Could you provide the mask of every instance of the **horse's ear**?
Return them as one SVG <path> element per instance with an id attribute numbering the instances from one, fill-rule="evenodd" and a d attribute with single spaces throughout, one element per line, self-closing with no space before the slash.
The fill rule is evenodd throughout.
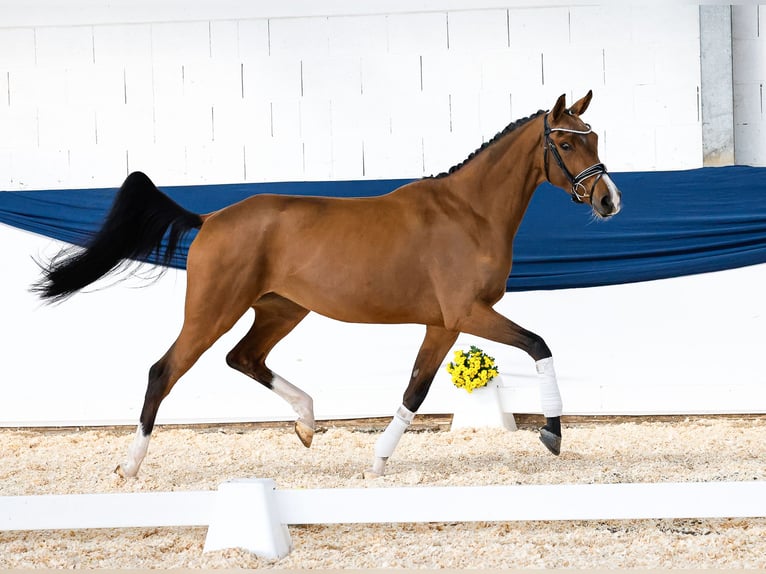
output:
<path id="1" fill-rule="evenodd" d="M 556 103 L 550 113 L 551 114 L 551 118 L 554 122 L 559 119 L 566 109 L 566 95 L 562 94 L 558 99 Z"/>
<path id="2" fill-rule="evenodd" d="M 591 101 L 592 97 L 592 90 L 589 90 L 587 94 L 582 98 L 573 104 L 570 109 L 571 113 L 578 116 L 583 114 L 587 109 Z"/>

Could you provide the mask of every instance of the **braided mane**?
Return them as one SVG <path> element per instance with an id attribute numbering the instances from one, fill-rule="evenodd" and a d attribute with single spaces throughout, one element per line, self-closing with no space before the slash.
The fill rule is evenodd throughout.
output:
<path id="1" fill-rule="evenodd" d="M 538 110 L 537 112 L 527 117 L 519 119 L 511 123 L 489 140 L 485 142 L 465 159 L 459 163 L 451 167 L 448 171 L 439 173 L 438 175 L 427 176 L 427 178 L 440 179 L 448 176 L 457 171 L 481 152 L 521 126 L 524 125 L 542 114 L 546 113 L 546 110 Z"/>

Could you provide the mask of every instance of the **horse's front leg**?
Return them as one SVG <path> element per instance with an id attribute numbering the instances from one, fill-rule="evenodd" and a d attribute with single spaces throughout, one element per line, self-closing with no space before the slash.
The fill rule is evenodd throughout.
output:
<path id="1" fill-rule="evenodd" d="M 415 362 L 409 384 L 403 396 L 403 403 L 397 411 L 392 420 L 377 441 L 375 447 L 375 454 L 372 467 L 364 473 L 366 478 L 375 478 L 384 475 L 386 463 L 394 451 L 400 439 L 410 424 L 419 408 L 426 397 L 436 373 L 448 351 L 458 337 L 458 332 L 436 327 L 429 326 Z"/>
<path id="2" fill-rule="evenodd" d="M 540 376 L 539 390 L 542 410 L 546 420 L 545 426 L 540 429 L 540 440 L 554 455 L 559 455 L 562 441 L 561 420 L 563 405 L 558 386 L 551 351 L 545 342 L 540 336 L 525 329 L 514 323 L 488 306 L 477 305 L 469 316 L 460 322 L 460 331 L 494 341 L 510 345 L 523 350 L 535 360 L 537 372 Z"/>

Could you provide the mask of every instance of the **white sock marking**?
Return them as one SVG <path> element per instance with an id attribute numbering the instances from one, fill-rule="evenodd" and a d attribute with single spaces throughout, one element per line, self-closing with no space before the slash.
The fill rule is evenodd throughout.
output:
<path id="1" fill-rule="evenodd" d="M 128 477 L 132 477 L 136 476 L 141 465 L 146 455 L 151 435 L 144 436 L 142 425 L 139 423 L 132 443 L 128 451 L 128 457 L 126 461 L 119 466 L 120 470 L 123 476 Z"/>
<path id="2" fill-rule="evenodd" d="M 289 403 L 298 415 L 301 422 L 313 429 L 315 425 L 313 406 L 313 400 L 309 395 L 280 376 L 275 373 L 271 386 L 272 390 L 279 396 Z"/>

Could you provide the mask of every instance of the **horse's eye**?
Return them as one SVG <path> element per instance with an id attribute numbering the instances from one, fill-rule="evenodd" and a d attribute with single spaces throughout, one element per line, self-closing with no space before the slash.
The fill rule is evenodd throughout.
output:
<path id="1" fill-rule="evenodd" d="M 568 143 L 565 142 L 561 144 L 561 149 L 565 151 L 568 151 L 572 149 L 572 146 Z"/>

